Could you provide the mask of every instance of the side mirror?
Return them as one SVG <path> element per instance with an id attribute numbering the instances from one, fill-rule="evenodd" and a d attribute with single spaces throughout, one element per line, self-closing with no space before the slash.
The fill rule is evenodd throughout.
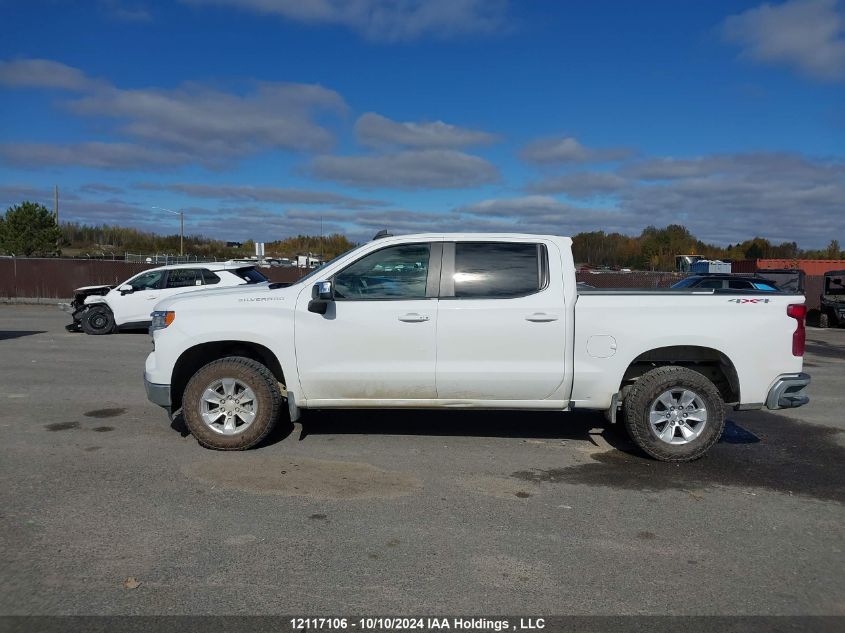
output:
<path id="1" fill-rule="evenodd" d="M 128 284 L 123 284 L 125 285 L 121 285 L 118 289 L 122 296 L 123 295 L 130 294 L 134 292 L 134 288 L 132 286 Z"/>
<path id="2" fill-rule="evenodd" d="M 323 281 L 316 284 L 312 287 L 312 299 L 308 305 L 308 311 L 319 314 L 325 314 L 329 303 L 334 301 L 334 289 L 331 281 Z"/>

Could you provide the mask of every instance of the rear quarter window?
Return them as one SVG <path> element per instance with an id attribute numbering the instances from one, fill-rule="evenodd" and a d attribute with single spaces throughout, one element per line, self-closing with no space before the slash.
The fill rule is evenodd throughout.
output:
<path id="1" fill-rule="evenodd" d="M 218 283 L 221 281 L 220 277 L 213 272 L 207 269 L 203 269 L 202 274 L 203 280 L 206 285 L 213 285 Z"/>
<path id="2" fill-rule="evenodd" d="M 243 268 L 238 268 L 231 272 L 240 278 L 248 284 L 254 284 L 266 282 L 269 280 L 254 267 L 245 267 Z"/>

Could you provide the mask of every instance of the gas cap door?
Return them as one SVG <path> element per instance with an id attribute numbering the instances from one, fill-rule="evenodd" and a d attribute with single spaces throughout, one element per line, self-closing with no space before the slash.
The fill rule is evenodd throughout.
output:
<path id="1" fill-rule="evenodd" d="M 614 355 L 617 349 L 617 343 L 615 337 L 608 335 L 592 335 L 587 342 L 587 352 L 589 356 L 596 358 L 608 358 Z"/>

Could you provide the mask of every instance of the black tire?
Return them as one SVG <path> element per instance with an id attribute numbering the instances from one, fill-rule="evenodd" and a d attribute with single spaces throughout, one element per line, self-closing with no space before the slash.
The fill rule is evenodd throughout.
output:
<path id="1" fill-rule="evenodd" d="M 100 335 L 111 334 L 115 329 L 115 322 L 113 314 L 108 307 L 98 306 L 90 309 L 86 311 L 81 320 L 82 329 L 86 334 L 93 335 Z"/>
<path id="2" fill-rule="evenodd" d="M 636 381 L 623 401 L 623 418 L 627 432 L 636 445 L 650 456 L 660 461 L 675 462 L 688 462 L 700 458 L 720 439 L 725 423 L 724 402 L 718 390 L 710 380 L 696 371 L 681 366 L 664 366 L 649 371 Z M 661 394 L 675 389 L 680 390 L 687 389 L 693 392 L 700 398 L 707 412 L 707 420 L 697 437 L 684 444 L 672 444 L 660 439 L 650 423 L 649 417 L 653 405 Z"/>
<path id="3" fill-rule="evenodd" d="M 246 450 L 258 444 L 272 431 L 283 409 L 283 401 L 276 377 L 262 364 L 249 358 L 235 356 L 216 360 L 204 366 L 195 373 L 186 386 L 182 401 L 182 414 L 188 428 L 199 444 L 207 448 L 219 450 Z M 209 385 L 224 378 L 234 379 L 249 387 L 256 396 L 256 409 L 255 418 L 243 431 L 230 435 L 224 435 L 214 430 L 203 421 L 200 409 L 203 394 Z"/>
<path id="4" fill-rule="evenodd" d="M 819 317 L 819 328 L 826 328 L 830 327 L 830 319 L 827 313 L 822 312 Z"/>

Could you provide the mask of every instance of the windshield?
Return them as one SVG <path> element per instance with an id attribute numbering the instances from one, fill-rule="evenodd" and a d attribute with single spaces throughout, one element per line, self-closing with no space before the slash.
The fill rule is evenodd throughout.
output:
<path id="1" fill-rule="evenodd" d="M 825 294 L 830 295 L 845 295 L 845 274 L 834 276 L 830 276 L 825 279 Z"/>

